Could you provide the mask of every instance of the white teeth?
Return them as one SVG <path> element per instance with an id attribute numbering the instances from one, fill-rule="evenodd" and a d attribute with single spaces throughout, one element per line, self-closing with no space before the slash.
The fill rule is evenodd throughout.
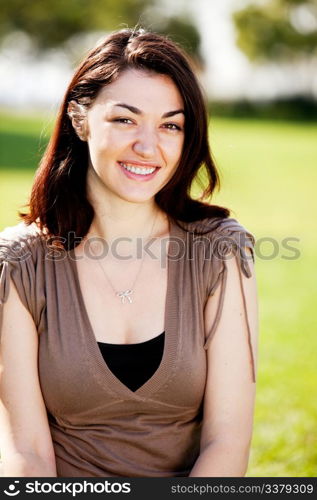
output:
<path id="1" fill-rule="evenodd" d="M 127 164 L 120 162 L 121 165 L 127 170 L 134 173 L 142 175 L 147 175 L 152 173 L 155 171 L 155 167 L 147 168 L 141 168 L 133 166 L 134 165 Z"/>

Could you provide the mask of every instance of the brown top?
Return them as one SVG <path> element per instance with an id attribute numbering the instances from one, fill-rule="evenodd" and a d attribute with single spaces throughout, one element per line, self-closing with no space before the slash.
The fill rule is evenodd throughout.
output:
<path id="1" fill-rule="evenodd" d="M 103 359 L 90 324 L 79 284 L 74 251 L 52 250 L 34 226 L 27 227 L 22 223 L 0 233 L 0 322 L 2 306 L 9 295 L 9 275 L 15 284 L 22 302 L 32 315 L 39 334 L 39 374 L 42 391 L 47 410 L 56 458 L 58 477 L 85 477 L 150 477 L 187 476 L 198 457 L 202 417 L 202 408 L 206 378 L 206 351 L 219 322 L 225 290 L 227 269 L 226 260 L 221 258 L 232 248 L 239 265 L 241 290 L 243 297 L 249 340 L 251 376 L 254 382 L 255 375 L 249 325 L 241 277 L 241 272 L 250 277 L 251 273 L 243 250 L 245 246 L 253 249 L 254 237 L 233 219 L 212 218 L 185 224 L 186 230 L 170 219 L 170 240 L 168 250 L 168 283 L 165 304 L 165 344 L 161 363 L 152 377 L 134 393 L 112 373 Z M 211 331 L 205 335 L 203 310 L 208 298 L 220 284 L 221 290 L 217 311 Z"/>

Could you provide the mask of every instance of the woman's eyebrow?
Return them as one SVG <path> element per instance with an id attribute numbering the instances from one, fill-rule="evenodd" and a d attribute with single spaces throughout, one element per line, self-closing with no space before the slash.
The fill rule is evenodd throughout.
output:
<path id="1" fill-rule="evenodd" d="M 123 103 L 117 103 L 113 106 L 120 107 L 127 109 L 133 113 L 138 115 L 142 115 L 143 113 L 141 110 L 133 106 Z M 181 113 L 185 115 L 184 109 L 180 109 L 176 110 L 167 112 L 162 115 L 162 118 L 166 118 L 171 117 L 177 114 L 179 114 Z"/>
<path id="2" fill-rule="evenodd" d="M 174 111 L 170 111 L 168 112 L 163 114 L 162 117 L 162 118 L 166 118 L 171 117 L 177 114 L 181 114 L 185 115 L 185 111 L 183 109 L 179 109 Z"/>

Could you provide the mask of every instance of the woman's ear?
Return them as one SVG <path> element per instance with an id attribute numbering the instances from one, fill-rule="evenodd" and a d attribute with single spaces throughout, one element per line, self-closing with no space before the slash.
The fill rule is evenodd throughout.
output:
<path id="1" fill-rule="evenodd" d="M 67 113 L 72 123 L 72 125 L 77 135 L 82 141 L 86 141 L 88 136 L 87 131 L 87 125 L 86 108 L 82 105 L 73 100 L 68 103 Z"/>

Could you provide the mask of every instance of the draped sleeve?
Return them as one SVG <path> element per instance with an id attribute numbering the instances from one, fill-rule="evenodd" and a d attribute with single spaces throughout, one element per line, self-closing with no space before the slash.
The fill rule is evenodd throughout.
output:
<path id="1" fill-rule="evenodd" d="M 254 356 L 252 347 L 250 323 L 246 298 L 243 283 L 243 275 L 247 278 L 251 278 L 252 274 L 250 266 L 250 259 L 255 263 L 254 253 L 255 237 L 235 219 L 231 218 L 210 218 L 195 222 L 194 231 L 207 239 L 209 247 L 208 253 L 204 255 L 204 279 L 206 294 L 206 299 L 210 296 L 214 295 L 216 290 L 220 287 L 220 292 L 217 299 L 216 311 L 211 328 L 206 334 L 204 348 L 207 350 L 216 331 L 222 314 L 227 282 L 228 268 L 227 262 L 229 258 L 234 258 L 237 264 L 239 275 L 239 283 L 243 306 L 247 334 L 247 338 L 252 375 L 253 382 L 255 382 L 255 369 Z M 249 249 L 250 253 L 245 250 Z"/>
<path id="2" fill-rule="evenodd" d="M 21 302 L 30 313 L 37 328 L 41 327 L 40 326 L 45 306 L 45 295 L 43 269 L 43 243 L 41 237 L 34 227 L 27 227 L 23 222 L 15 226 L 7 228 L 0 233 L 0 339 L 1 335 L 4 305 L 8 299 L 10 291 L 10 283 L 13 282 L 15 286 Z"/>

